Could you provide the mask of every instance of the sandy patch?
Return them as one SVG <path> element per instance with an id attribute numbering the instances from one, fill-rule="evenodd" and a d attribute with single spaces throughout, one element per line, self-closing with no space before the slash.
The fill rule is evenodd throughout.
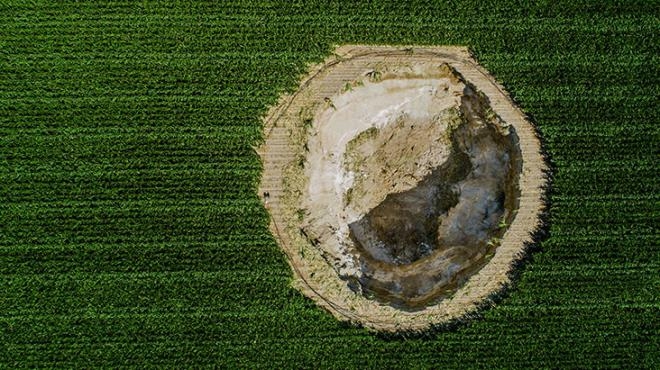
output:
<path id="1" fill-rule="evenodd" d="M 539 222 L 545 166 L 533 127 L 489 75 L 472 60 L 465 49 L 453 47 L 408 48 L 344 46 L 323 64 L 312 67 L 296 93 L 282 98 L 266 118 L 266 142 L 259 150 L 265 166 L 260 191 L 272 216 L 271 227 L 295 272 L 295 286 L 340 319 L 354 321 L 376 330 L 419 330 L 459 318 L 480 306 L 507 283 L 512 264 L 520 258 Z"/>

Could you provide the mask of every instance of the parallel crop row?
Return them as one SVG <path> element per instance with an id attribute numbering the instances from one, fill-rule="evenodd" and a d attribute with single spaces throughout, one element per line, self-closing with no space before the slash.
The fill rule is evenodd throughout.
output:
<path id="1" fill-rule="evenodd" d="M 137 2 L 129 0 L 85 2 L 4 1 L 0 8 L 0 367 L 116 367 L 120 365 L 175 367 L 202 365 L 255 368 L 588 367 L 660 367 L 658 338 L 660 225 L 658 145 L 660 136 L 657 4 L 652 1 L 537 1 L 371 2 L 259 1 Z M 538 127 L 555 169 L 547 234 L 507 297 L 468 326 L 423 336 L 385 338 L 341 324 L 290 287 L 291 272 L 268 229 L 268 216 L 256 193 L 262 167 L 253 148 L 261 142 L 261 118 L 283 91 L 292 91 L 308 63 L 321 61 L 337 43 L 467 45 L 511 94 Z"/>

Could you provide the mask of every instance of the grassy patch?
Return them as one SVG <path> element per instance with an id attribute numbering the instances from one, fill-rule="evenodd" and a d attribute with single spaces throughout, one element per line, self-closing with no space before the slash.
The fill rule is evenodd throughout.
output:
<path id="1" fill-rule="evenodd" d="M 116 367 L 120 365 L 343 368 L 432 367 L 658 367 L 658 182 L 657 145 L 659 133 L 658 89 L 657 4 L 651 1 L 472 2 L 227 2 L 46 2 L 4 1 L 0 6 L 0 316 L 0 367 Z M 500 80 L 538 126 L 556 167 L 551 201 L 549 234 L 505 300 L 470 325 L 417 338 L 385 339 L 339 323 L 288 286 L 292 273 L 267 228 L 268 219 L 255 191 L 262 167 L 252 149 L 261 139 L 261 117 L 283 91 L 292 91 L 308 63 L 321 61 L 336 43 L 389 44 L 449 44 L 470 46 L 481 63 Z"/>

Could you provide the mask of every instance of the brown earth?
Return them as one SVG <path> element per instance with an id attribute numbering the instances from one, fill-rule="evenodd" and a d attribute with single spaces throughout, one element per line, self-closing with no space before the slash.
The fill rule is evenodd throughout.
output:
<path id="1" fill-rule="evenodd" d="M 346 46 L 338 49 L 324 64 L 313 66 L 296 93 L 285 97 L 266 116 L 266 142 L 259 150 L 265 165 L 260 191 L 272 216 L 271 226 L 295 273 L 295 286 L 339 318 L 356 322 L 376 330 L 417 330 L 456 319 L 476 309 L 509 282 L 509 273 L 539 224 L 545 166 L 534 129 L 495 81 L 472 60 L 465 49 L 456 47 L 406 48 Z"/>

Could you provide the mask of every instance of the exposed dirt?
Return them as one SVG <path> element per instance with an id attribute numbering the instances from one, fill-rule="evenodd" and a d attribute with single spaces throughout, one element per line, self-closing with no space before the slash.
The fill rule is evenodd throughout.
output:
<path id="1" fill-rule="evenodd" d="M 418 329 L 465 315 L 508 281 L 507 273 L 513 261 L 519 257 L 538 221 L 544 164 L 539 153 L 539 144 L 532 128 L 499 87 L 460 48 L 425 48 L 406 50 L 372 47 L 346 47 L 324 64 L 314 67 L 296 95 L 285 98 L 267 117 L 267 143 L 261 150 L 265 168 L 261 189 L 273 218 L 273 229 L 298 276 L 300 289 L 339 317 L 382 330 Z"/>
<path id="2" fill-rule="evenodd" d="M 497 123 L 486 120 L 487 104 L 476 97 L 472 87 L 466 87 L 462 98 L 460 116 L 463 122 L 451 132 L 451 152 L 445 162 L 410 189 L 399 193 L 391 193 L 379 204 L 357 221 L 348 225 L 361 262 L 362 275 L 358 279 L 363 291 L 368 294 L 372 293 L 383 301 L 403 307 L 420 307 L 455 288 L 461 278 L 473 271 L 496 246 L 496 241 L 502 236 L 516 209 L 518 194 L 517 182 L 520 169 L 520 154 L 516 147 L 515 131 L 499 127 Z M 380 178 L 386 177 L 390 171 L 386 170 Z M 384 145 L 381 149 L 392 148 Z"/>

